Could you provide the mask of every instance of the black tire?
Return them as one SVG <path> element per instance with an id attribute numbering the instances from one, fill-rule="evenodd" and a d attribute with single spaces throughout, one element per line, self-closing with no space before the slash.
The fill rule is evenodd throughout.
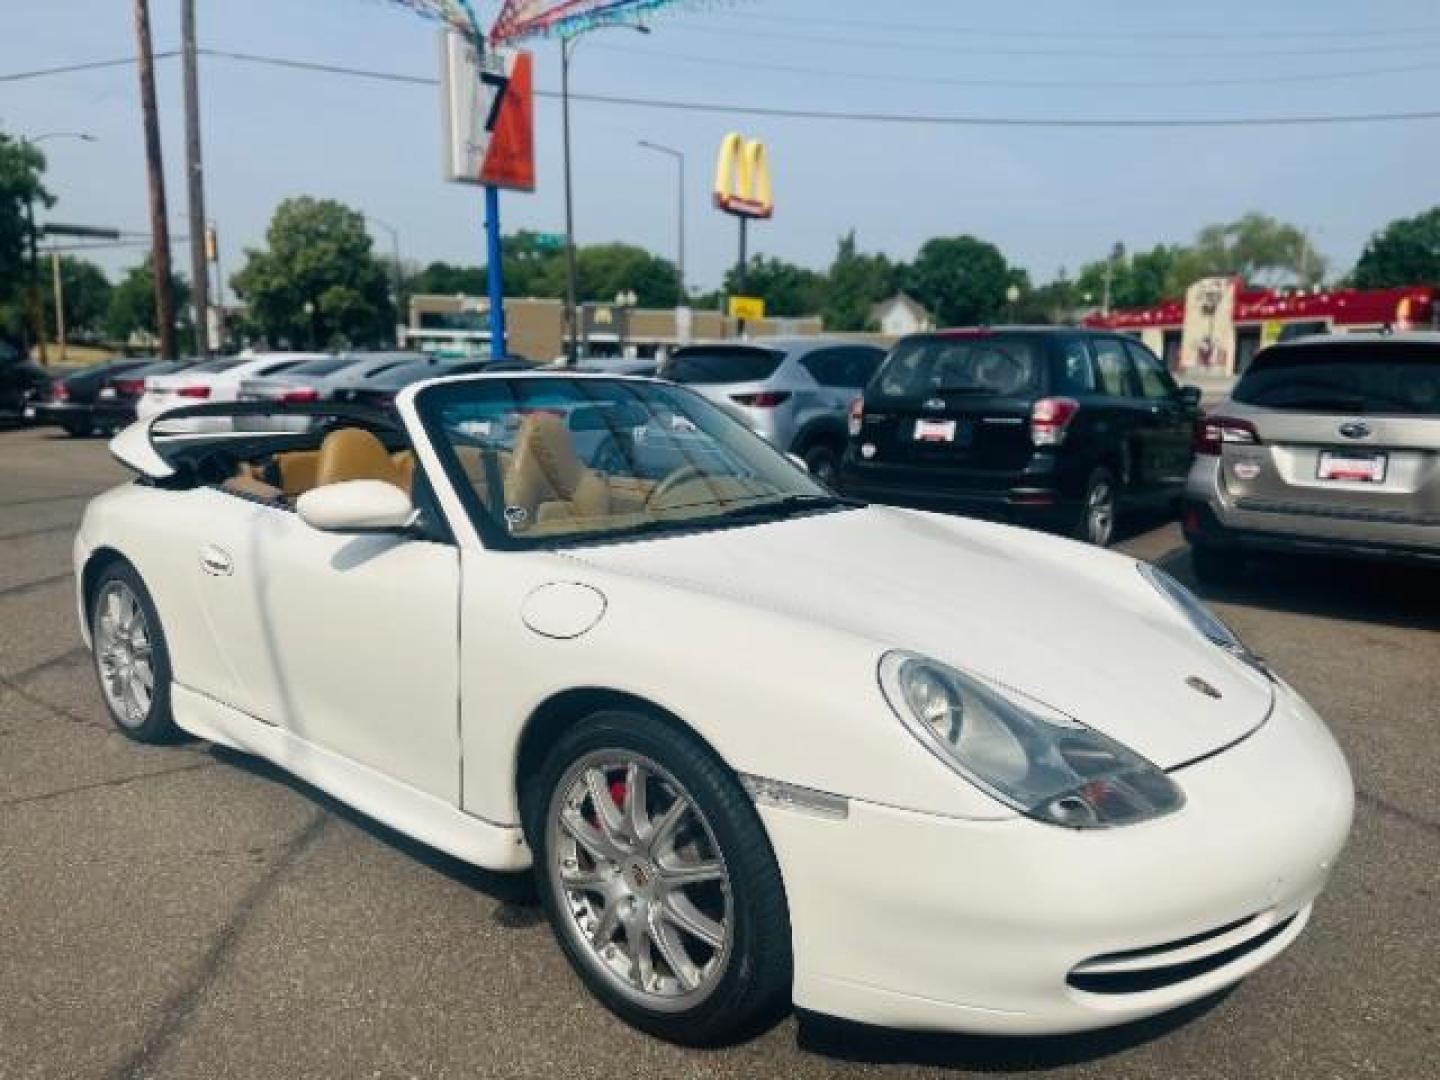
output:
<path id="1" fill-rule="evenodd" d="M 1098 547 L 1108 547 L 1114 538 L 1118 514 L 1118 494 L 1114 475 L 1107 469 L 1102 467 L 1094 470 L 1088 479 L 1078 513 L 1070 531 L 1073 538 Z"/>
<path id="2" fill-rule="evenodd" d="M 91 420 L 69 420 L 62 425 L 63 429 L 69 436 L 77 438 L 87 437 L 94 433 L 95 427 Z"/>
<path id="3" fill-rule="evenodd" d="M 1203 584 L 1221 586 L 1233 585 L 1240 581 L 1245 571 L 1245 558 L 1236 550 L 1211 545 L 1192 545 L 1191 552 L 1192 565 L 1196 579 Z"/>
<path id="4" fill-rule="evenodd" d="M 841 453 L 841 449 L 825 440 L 811 444 L 801 455 L 810 473 L 815 479 L 829 487 L 833 488 L 837 485 Z"/>
<path id="5" fill-rule="evenodd" d="M 172 672 L 164 632 L 152 600 L 139 575 L 129 563 L 116 560 L 102 570 L 88 600 L 93 655 L 103 701 L 116 727 L 127 737 L 141 743 L 164 744 L 178 741 L 184 736 L 173 720 L 170 692 Z M 125 691 L 117 690 L 121 676 L 106 674 L 124 661 L 137 665 L 142 651 L 139 647 L 140 636 L 132 631 L 126 635 L 128 642 L 118 653 L 109 651 L 106 621 L 112 617 L 109 607 L 112 594 L 122 606 L 127 596 L 133 599 L 148 650 L 147 656 L 151 678 L 149 696 L 143 703 Z"/>
<path id="6" fill-rule="evenodd" d="M 550 750 L 543 764 L 522 793 L 522 817 L 535 860 L 538 891 L 562 951 L 588 988 L 605 1006 L 628 1023 L 663 1040 L 691 1046 L 727 1045 L 760 1033 L 788 1010 L 793 977 L 788 910 L 779 869 L 762 822 L 737 778 L 702 741 L 652 714 L 627 711 L 602 711 L 569 728 Z M 617 947 L 613 929 L 605 949 L 581 939 L 594 930 L 595 908 L 588 908 L 589 925 L 576 905 L 577 890 L 567 890 L 560 878 L 566 840 L 579 855 L 573 836 L 557 820 L 568 805 L 577 815 L 588 812 L 569 795 L 596 759 L 626 759 L 656 766 L 644 790 L 657 801 L 673 790 L 698 811 L 687 830 L 677 827 L 671 835 L 697 837 L 712 848 L 709 865 L 718 864 L 726 878 L 713 886 L 724 898 L 724 916 L 715 925 L 727 929 L 726 948 L 708 953 L 714 962 L 695 1002 L 665 1002 L 659 991 L 636 986 L 612 966 L 628 962 L 629 934 Z M 644 900 L 646 915 L 637 918 L 653 978 L 663 981 L 662 970 L 672 971 L 671 992 L 682 986 L 677 967 L 664 968 L 649 914 L 668 905 L 667 896 Z M 650 885 L 659 890 L 663 878 L 661 857 L 647 853 L 636 858 L 654 876 Z M 613 779 L 605 787 L 622 817 L 631 811 L 628 788 L 616 799 Z M 630 869 L 611 863 L 609 881 L 630 881 Z M 580 872 L 600 873 L 604 868 L 586 853 Z M 613 904 L 637 904 L 632 893 L 625 900 L 603 899 L 603 912 Z M 643 811 L 650 825 L 667 815 Z M 637 964 L 632 969 L 643 983 L 647 968 Z M 567 865 L 572 873 L 578 867 L 572 855 Z"/>

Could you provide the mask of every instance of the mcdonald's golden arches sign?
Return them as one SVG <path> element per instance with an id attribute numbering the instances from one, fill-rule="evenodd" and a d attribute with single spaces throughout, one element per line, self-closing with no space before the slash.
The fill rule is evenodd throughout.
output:
<path id="1" fill-rule="evenodd" d="M 714 190 L 714 204 L 724 212 L 743 218 L 771 218 L 774 209 L 773 192 L 765 144 L 747 139 L 737 133 L 729 133 L 722 142 L 717 163 Z"/>

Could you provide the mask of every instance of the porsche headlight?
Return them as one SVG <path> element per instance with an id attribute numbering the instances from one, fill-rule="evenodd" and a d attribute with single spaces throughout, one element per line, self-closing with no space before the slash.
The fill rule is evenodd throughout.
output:
<path id="1" fill-rule="evenodd" d="M 879 672 L 880 687 L 892 709 L 924 746 L 948 766 L 1002 802 L 1040 821 L 1075 828 L 1104 828 L 1135 823 L 1173 812 L 1184 804 L 1183 794 L 1170 778 L 1138 754 L 1057 711 L 931 659 L 898 650 L 882 657 Z"/>
<path id="2" fill-rule="evenodd" d="M 1232 630 L 1186 587 L 1165 571 L 1148 563 L 1137 563 L 1141 575 L 1189 621 L 1196 631 L 1213 643 L 1264 674 L 1270 674 L 1264 661 L 1249 649 Z"/>

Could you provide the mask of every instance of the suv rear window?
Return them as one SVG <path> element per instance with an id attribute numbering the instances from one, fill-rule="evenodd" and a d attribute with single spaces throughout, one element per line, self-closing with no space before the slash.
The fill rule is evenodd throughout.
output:
<path id="1" fill-rule="evenodd" d="M 748 347 L 693 347 L 679 350 L 668 361 L 661 373 L 662 378 L 681 384 L 721 384 L 755 382 L 766 380 L 774 374 L 783 360 L 783 353 L 768 349 Z"/>
<path id="2" fill-rule="evenodd" d="M 1341 414 L 1440 416 L 1440 343 L 1391 341 L 1286 345 L 1260 352 L 1233 391 L 1233 399 L 1241 403 L 1281 410 Z"/>
<path id="3" fill-rule="evenodd" d="M 869 395 L 881 398 L 910 399 L 945 393 L 1016 397 L 1034 396 L 1040 391 L 1045 352 L 1043 340 L 1009 334 L 952 338 L 919 338 L 899 343 L 870 386 Z"/>

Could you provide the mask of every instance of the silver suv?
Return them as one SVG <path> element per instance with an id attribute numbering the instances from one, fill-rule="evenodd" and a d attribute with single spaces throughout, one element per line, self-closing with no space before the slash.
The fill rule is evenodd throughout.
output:
<path id="1" fill-rule="evenodd" d="M 882 363 L 886 352 L 877 346 L 835 338 L 807 337 L 685 346 L 675 350 L 661 369 L 658 377 L 685 385 L 743 415 L 746 422 L 777 448 L 803 458 L 811 472 L 824 483 L 833 484 L 847 441 L 847 412 Z"/>
<path id="2" fill-rule="evenodd" d="M 1182 522 L 1200 580 L 1225 581 L 1239 575 L 1248 552 L 1314 553 L 1440 563 L 1440 332 L 1310 337 L 1274 346 L 1258 354 L 1224 405 L 1198 423 L 1194 442 L 1197 456 L 1187 482 Z"/>

